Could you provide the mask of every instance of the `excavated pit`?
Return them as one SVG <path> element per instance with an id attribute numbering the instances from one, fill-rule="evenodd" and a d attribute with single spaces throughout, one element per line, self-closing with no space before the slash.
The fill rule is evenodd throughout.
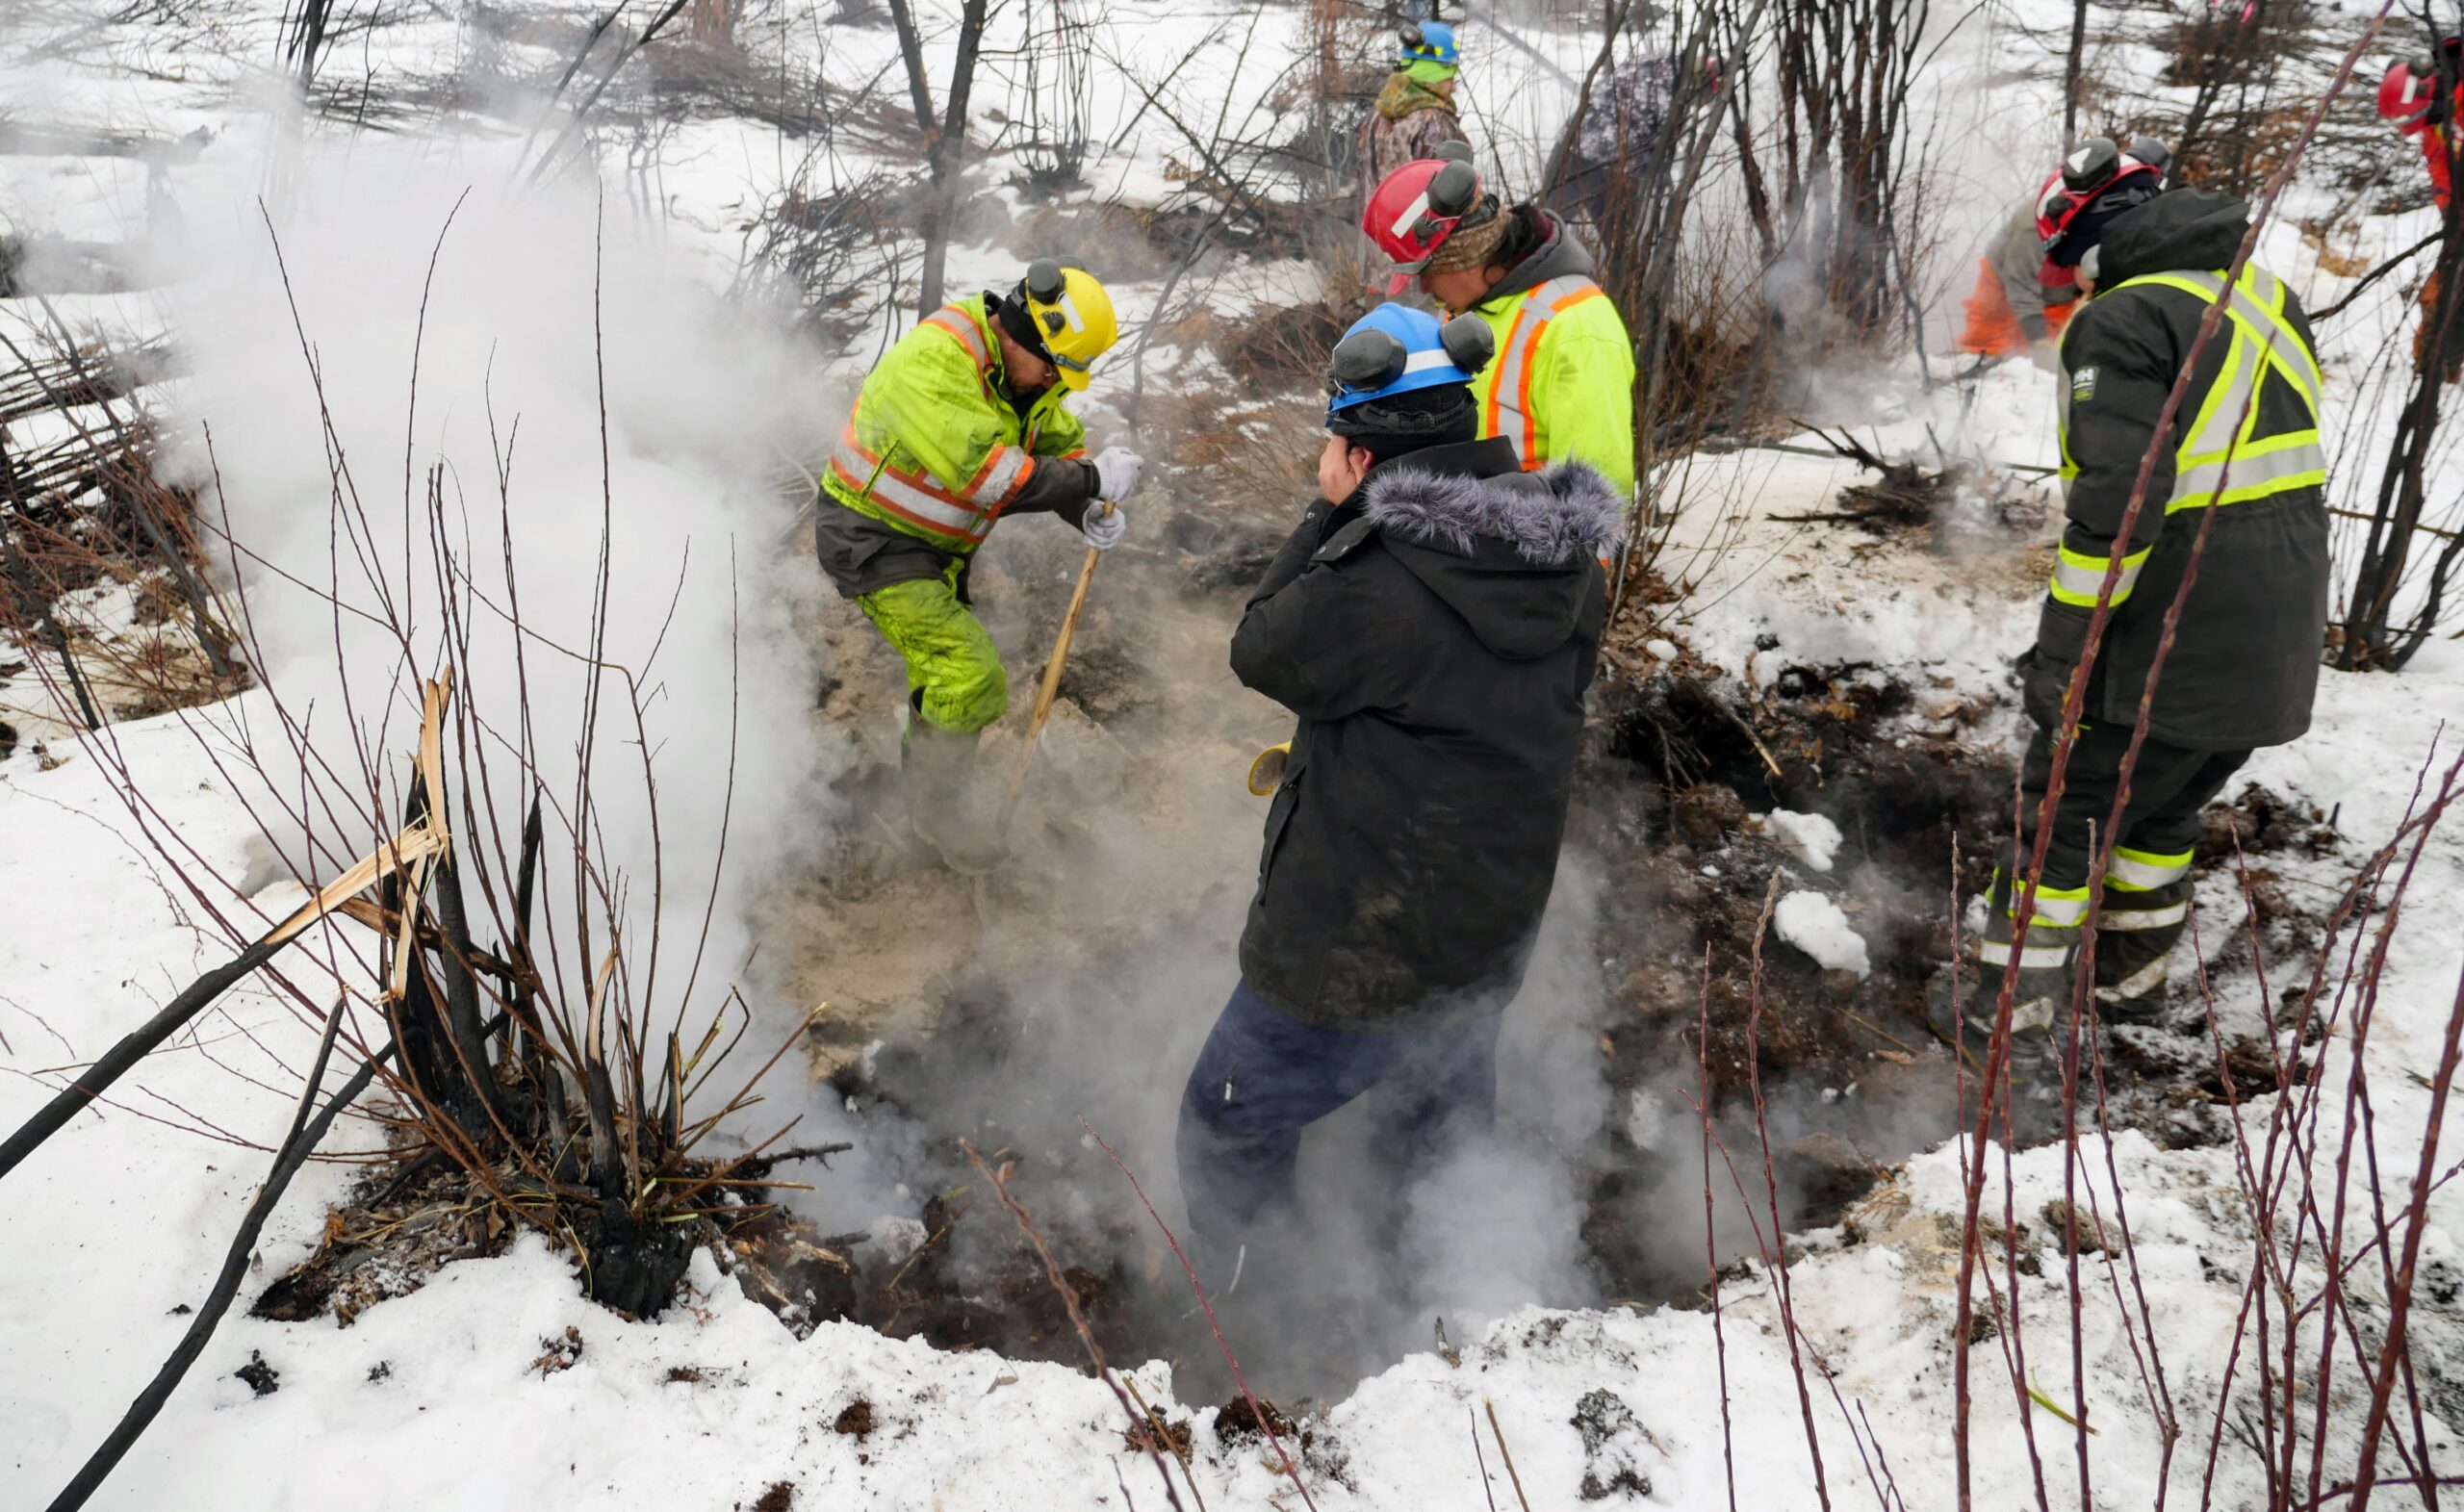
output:
<path id="1" fill-rule="evenodd" d="M 1785 1227 L 1831 1223 L 1900 1159 L 1952 1132 L 1959 1088 L 1950 1054 L 1926 1028 L 1925 994 L 1949 951 L 1954 902 L 1982 888 L 1991 866 L 1984 845 L 2010 805 L 2014 768 L 1991 700 L 1912 685 L 1878 666 L 1788 664 L 1760 692 L 1686 660 L 1661 665 L 1627 646 L 1604 666 L 1579 767 L 1569 849 L 1600 876 L 1589 945 L 1602 966 L 1596 1038 L 1608 1113 L 1583 1142 L 1556 1152 L 1578 1175 L 1583 1286 L 1541 1301 L 1688 1301 L 1703 1282 L 1700 1128 L 1680 1095 L 1701 1086 L 1742 1169 L 1758 1166 L 1753 1090 L 1758 1079 Z M 1059 813 L 1028 817 L 1039 855 L 1026 875 L 973 884 L 983 948 L 941 953 L 915 982 L 813 1032 L 815 1071 L 863 1122 L 899 1126 L 926 1247 L 859 1258 L 855 1316 L 895 1334 L 1078 1363 L 1084 1357 L 1010 1219 L 955 1153 L 959 1137 L 1016 1164 L 1016 1183 L 1065 1265 L 1099 1341 L 1115 1358 L 1167 1357 L 1198 1388 L 1221 1384 L 1180 1270 L 1122 1180 L 1076 1121 L 1094 1100 L 1086 1068 L 1152 1058 L 1143 1089 L 1168 1123 L 1187 1057 L 1159 1051 L 1102 1004 L 1136 999 L 1153 966 L 1064 940 L 1073 926 L 1049 907 L 1079 867 L 1105 864 L 1106 847 Z M 1230 510 L 1177 517 L 1159 551 L 1108 568 L 1107 596 L 1168 604 L 1176 628 L 1084 641 L 1062 684 L 1071 726 L 1131 753 L 1134 769 L 1203 757 L 1222 770 L 1283 732 L 1283 717 L 1227 684 L 1220 646 L 1280 528 Z M 1156 803 L 1151 843 L 1189 849 L 1181 870 L 1220 873 L 1202 885 L 1168 880 L 1138 900 L 1146 919 L 1235 934 L 1253 861 L 1258 808 L 1191 803 L 1185 794 Z M 2182 1033 L 2150 1053 L 2117 1042 L 2117 1116 L 2177 1145 L 2217 1138 L 2218 1071 Z M 1829 971 L 1760 925 L 1774 884 L 1835 896 L 1867 944 L 1870 972 Z M 1066 588 L 1063 555 L 1044 551 L 1014 563 L 993 620 L 1014 666 L 1033 666 Z M 2239 832 L 2248 853 L 2319 843 L 2317 821 L 2254 789 L 2222 814 L 2211 852 Z M 877 880 L 825 887 L 819 902 L 952 895 L 928 860 L 881 842 Z M 1827 873 L 1756 818 L 1776 809 L 1823 814 L 1842 835 Z M 1295 1390 L 1336 1392 L 1402 1346 L 1291 1372 Z M 1170 1187 L 1168 1144 L 1148 1140 L 1142 1172 L 1151 1192 Z M 1692 1191 L 1691 1237 L 1672 1243 L 1668 1196 L 1682 1182 Z M 2268 891 L 2263 863 L 2254 876 L 2289 944 L 2302 910 Z M 890 791 L 880 769 L 852 775 L 845 790 L 877 804 Z"/>
<path id="2" fill-rule="evenodd" d="M 999 874 L 964 880 L 939 867 L 905 832 L 897 778 L 898 663 L 844 604 L 808 628 L 832 649 L 815 714 L 856 742 L 835 785 L 844 816 L 816 872 L 779 889 L 760 927 L 773 989 L 820 1012 L 803 1046 L 819 1094 L 845 1114 L 857 1149 L 812 1180 L 813 1205 L 735 1225 L 715 1242 L 739 1286 L 800 1330 L 837 1318 L 945 1346 L 1083 1365 L 1084 1348 L 1039 1258 L 958 1146 L 963 1138 L 1011 1175 L 1108 1357 L 1173 1361 L 1182 1399 L 1227 1399 L 1232 1388 L 1174 1257 L 1080 1115 L 1118 1146 L 1173 1221 L 1170 1125 L 1186 1067 L 1229 986 L 1264 805 L 1239 783 L 1250 755 L 1288 732 L 1289 717 L 1228 678 L 1222 645 L 1282 526 L 1241 508 L 1193 505 L 1164 521 L 1155 545 L 1108 556 Z M 1706 1096 L 1757 1208 L 1771 1199 L 1788 1230 L 1832 1223 L 1897 1161 L 1951 1132 L 1957 1071 L 1925 1026 L 1924 994 L 1949 945 L 1953 900 L 1980 887 L 2014 775 L 1993 705 L 1866 666 L 1786 665 L 1758 691 L 1689 660 L 1656 661 L 1634 628 L 1612 636 L 1580 756 L 1561 890 L 1589 895 L 1579 935 L 1552 948 L 1587 963 L 1566 984 L 1527 987 L 1517 1015 L 1587 1123 L 1502 1098 L 1502 1140 L 1542 1150 L 1579 1239 L 1570 1264 L 1500 1303 L 1689 1302 L 1704 1279 L 1701 1126 L 1686 1097 Z M 1447 1347 L 1447 1313 L 1364 1300 L 1338 1249 L 1323 1279 L 1354 1288 L 1323 1325 L 1296 1327 L 1234 1304 L 1225 1322 L 1255 1382 L 1289 1405 L 1334 1397 L 1410 1348 Z M 2190 1027 L 2115 1040 L 2118 1117 L 2171 1144 L 2218 1138 L 2221 1074 Z M 1044 531 L 980 565 L 977 596 L 1025 704 L 1081 554 L 1065 532 Z M 2333 844 L 2320 819 L 2252 788 L 2218 816 L 2205 854 L 2246 857 L 2270 955 L 2305 944 L 2314 912 L 2269 862 Z M 1869 972 L 1830 971 L 1761 926 L 1766 898 L 1804 887 L 1834 897 L 1867 945 Z M 469 1223 L 424 1240 L 432 1253 L 373 1269 L 367 1301 L 409 1287 L 443 1259 L 498 1248 L 501 1234 Z M 1782 809 L 1827 816 L 1841 835 L 1827 872 L 1758 816 Z M 346 1311 L 363 1298 L 319 1280 L 317 1295 L 268 1294 L 279 1316 Z M 1006 776 L 1018 754 L 1014 716 L 987 740 L 988 771 Z M 1752 1252 L 1732 1199 L 1723 1198 L 1723 1256 Z M 2267 1067 L 2247 1056 L 2231 1065 L 2238 1094 L 2258 1091 Z M 2246 940 L 2210 951 L 2212 966 L 2247 969 Z M 1759 1141 L 1767 1134 L 1778 1192 L 1761 1192 Z M 1313 1146 L 1350 1139 L 1340 1115 Z M 1316 1458 L 1340 1463 L 1320 1422 Z"/>

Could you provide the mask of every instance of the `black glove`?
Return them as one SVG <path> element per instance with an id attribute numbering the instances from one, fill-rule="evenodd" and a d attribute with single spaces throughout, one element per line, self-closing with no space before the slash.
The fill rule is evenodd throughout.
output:
<path id="1" fill-rule="evenodd" d="M 2022 709 L 2032 721 L 2048 730 L 2059 728 L 2062 705 L 2072 671 L 2084 651 L 2088 621 L 2086 612 L 2050 601 L 2041 609 L 2037 644 L 2015 665 L 2020 677 Z"/>

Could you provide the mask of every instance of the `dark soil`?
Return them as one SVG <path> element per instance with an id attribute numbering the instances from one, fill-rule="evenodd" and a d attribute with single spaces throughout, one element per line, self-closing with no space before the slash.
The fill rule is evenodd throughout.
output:
<path id="1" fill-rule="evenodd" d="M 859 1397 L 838 1413 L 833 1422 L 833 1430 L 839 1435 L 856 1437 L 860 1442 L 870 1436 L 877 1426 L 874 1410 L 868 1399 Z"/>
<path id="2" fill-rule="evenodd" d="M 257 1350 L 252 1350 L 247 1364 L 234 1372 L 235 1377 L 250 1386 L 255 1395 L 260 1397 L 271 1395 L 278 1390 L 279 1372 L 265 1361 Z"/>

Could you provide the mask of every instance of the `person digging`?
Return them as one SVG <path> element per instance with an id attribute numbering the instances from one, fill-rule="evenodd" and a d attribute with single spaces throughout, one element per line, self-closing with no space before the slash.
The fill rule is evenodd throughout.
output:
<path id="1" fill-rule="evenodd" d="M 1298 716 L 1282 778 L 1267 815 L 1258 881 L 1239 947 L 1241 976 L 1187 1079 L 1179 1115 L 1178 1166 L 1201 1267 L 1219 1291 L 1246 1271 L 1268 1294 L 1299 1268 L 1280 1243 L 1296 1237 L 1296 1163 L 1304 1129 L 1358 1097 L 1373 1097 L 1373 1185 L 1399 1205 L 1417 1177 L 1491 1129 L 1499 1025 L 1522 983 L 1556 869 L 1583 716 L 1605 615 L 1605 577 L 1595 559 L 1619 530 L 1620 500 L 1593 468 L 1575 462 L 1527 474 L 1507 440 L 1480 438 L 1472 380 L 1491 355 L 1487 326 L 1385 303 L 1355 323 L 1333 351 L 1319 493 L 1251 596 L 1229 651 L 1237 678 Z"/>
<path id="2" fill-rule="evenodd" d="M 974 774 L 980 734 L 1008 708 L 1008 680 L 991 639 L 969 606 L 968 573 L 975 554 L 1000 519 L 1026 513 L 1055 513 L 1100 551 L 1119 542 L 1128 525 L 1120 503 L 1136 493 L 1144 465 L 1139 453 L 1117 445 L 1088 460 L 1084 426 L 1065 401 L 1089 386 L 1092 363 L 1117 339 L 1116 317 L 1105 287 L 1083 269 L 1040 259 L 1008 295 L 987 292 L 943 307 L 895 344 L 866 377 L 824 474 L 814 540 L 821 567 L 838 592 L 853 601 L 904 658 L 911 712 L 902 743 L 902 785 L 911 826 L 955 869 L 980 873 L 1002 854 L 994 807 Z"/>

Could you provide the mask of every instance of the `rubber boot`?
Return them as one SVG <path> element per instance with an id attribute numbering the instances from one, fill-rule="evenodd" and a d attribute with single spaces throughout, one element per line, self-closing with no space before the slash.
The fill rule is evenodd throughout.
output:
<path id="1" fill-rule="evenodd" d="M 2038 921 L 2032 923 L 2013 989 L 2010 1069 L 2015 1104 L 2059 1095 L 2064 1034 L 2073 988 L 2077 931 Z M 2005 973 L 2013 952 L 2013 925 L 2000 878 L 1989 895 L 1986 930 L 1958 974 L 1964 987 L 1956 1004 L 1950 994 L 1951 970 L 1938 972 L 1928 997 L 1929 1025 L 1944 1043 L 1957 1045 L 1971 1068 L 1982 1068 L 1994 1027 Z"/>
<path id="2" fill-rule="evenodd" d="M 996 868 L 1004 856 L 995 817 L 989 812 L 976 771 L 980 731 L 947 731 L 919 718 L 911 721 L 902 747 L 902 778 L 911 824 L 918 837 L 937 853 L 952 871 L 980 876 Z"/>
<path id="3" fill-rule="evenodd" d="M 2109 882 L 2103 889 L 2095 961 L 2095 996 L 2100 1014 L 2112 1023 L 2149 1024 L 2163 1015 L 2170 959 L 2187 930 L 2193 883 L 2186 877 L 2153 889 L 2119 888 Z"/>

